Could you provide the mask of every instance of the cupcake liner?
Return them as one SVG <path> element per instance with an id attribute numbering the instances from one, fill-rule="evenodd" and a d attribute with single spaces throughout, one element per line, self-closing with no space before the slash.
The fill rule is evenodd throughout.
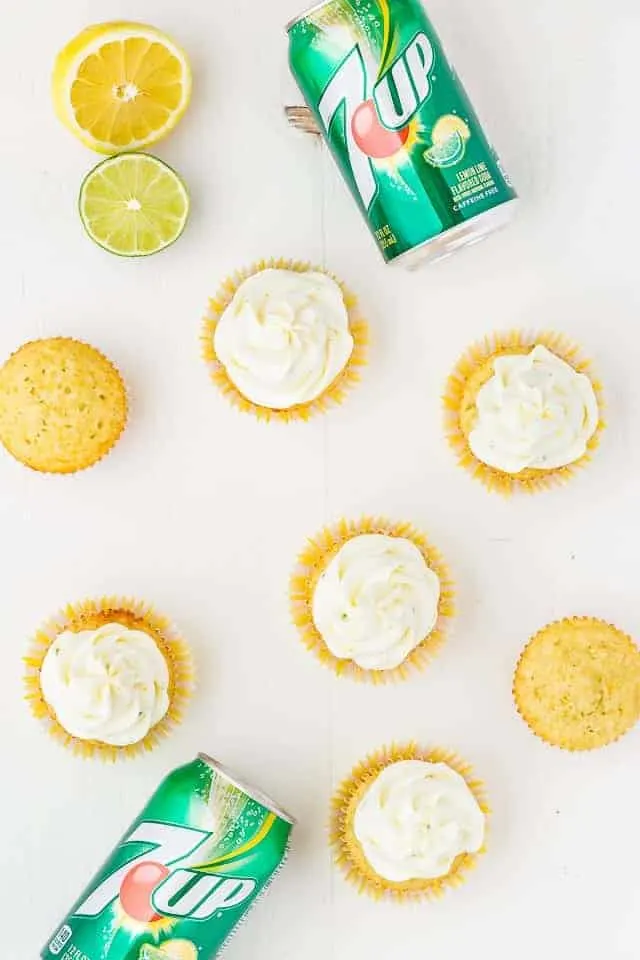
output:
<path id="1" fill-rule="evenodd" d="M 36 473 L 46 476 L 69 476 L 93 467 L 102 461 L 112 451 L 119 441 L 127 426 L 129 413 L 129 396 L 126 382 L 116 364 L 100 350 L 92 344 L 78 338 L 58 336 L 59 337 L 47 337 L 39 339 L 54 342 L 79 344 L 90 348 L 111 368 L 117 377 L 122 390 L 122 397 L 123 407 L 121 421 L 118 431 L 113 433 L 109 441 L 97 456 L 95 452 L 84 456 L 79 455 L 76 463 L 72 466 L 66 466 L 61 469 L 46 469 L 25 461 L 16 453 L 12 449 L 4 439 L 0 439 L 0 444 L 11 457 L 17 462 Z M 5 360 L 3 366 L 26 347 L 33 343 L 39 343 L 38 339 L 24 343 Z"/>
<path id="2" fill-rule="evenodd" d="M 630 636 L 605 621 L 590 617 L 571 617 L 548 624 L 532 637 L 521 654 L 515 671 L 512 690 L 516 710 L 533 734 L 548 745 L 572 752 L 584 752 L 606 746 L 620 739 L 640 720 L 640 651 Z M 575 692 L 576 698 L 583 694 L 587 682 L 598 683 L 598 691 L 603 708 L 608 705 L 603 702 L 605 696 L 609 698 L 609 709 L 601 711 L 599 716 L 580 714 L 581 722 L 576 722 L 577 707 L 571 710 L 572 702 L 560 675 L 561 662 L 552 664 L 558 674 L 558 691 L 555 698 L 549 698 L 546 716 L 541 716 L 540 693 L 549 688 L 550 680 L 539 673 L 535 678 L 530 662 L 538 647 L 551 638 L 559 638 L 565 629 L 574 627 L 591 628 L 600 634 L 600 639 L 594 635 L 593 645 L 603 647 L 603 654 L 609 660 L 609 669 L 596 672 L 596 664 L 591 663 L 584 677 L 585 682 Z M 549 653 L 542 653 L 539 658 L 542 666 L 549 665 Z M 603 646 L 603 632 L 610 650 Z M 612 701 L 617 694 L 620 701 L 614 705 Z"/>
<path id="3" fill-rule="evenodd" d="M 367 757 L 353 769 L 348 777 L 342 782 L 332 799 L 329 832 L 335 863 L 360 894 L 365 894 L 377 900 L 385 899 L 400 902 L 441 898 L 449 889 L 461 886 L 469 873 L 476 865 L 478 858 L 487 849 L 485 844 L 478 853 L 458 855 L 447 876 L 433 879 L 418 879 L 401 882 L 389 881 L 375 873 L 366 859 L 352 829 L 353 816 L 358 802 L 370 782 L 386 767 L 399 761 L 416 759 L 434 763 L 445 763 L 463 777 L 485 816 L 489 817 L 490 811 L 483 783 L 474 776 L 471 766 L 454 753 L 439 748 L 425 749 L 413 742 L 381 748 Z"/>
<path id="4" fill-rule="evenodd" d="M 602 417 L 604 403 L 601 382 L 591 374 L 591 361 L 582 356 L 579 347 L 563 334 L 544 332 L 533 334 L 515 330 L 504 333 L 495 333 L 472 345 L 460 359 L 447 382 L 443 399 L 446 437 L 456 456 L 459 464 L 491 491 L 508 497 L 515 492 L 533 493 L 566 483 L 580 469 L 586 466 L 599 445 L 605 423 Z M 484 365 L 498 355 L 526 353 L 539 343 L 572 366 L 575 371 L 588 376 L 594 389 L 601 418 L 593 437 L 589 440 L 587 452 L 576 462 L 563 467 L 544 470 L 529 468 L 518 474 L 508 474 L 482 462 L 472 453 L 460 422 L 460 412 L 470 378 L 478 373 Z"/>
<path id="5" fill-rule="evenodd" d="M 259 261 L 247 268 L 239 270 L 224 280 L 215 297 L 210 300 L 208 315 L 204 318 L 201 336 L 202 354 L 214 383 L 231 404 L 243 413 L 251 413 L 261 421 L 279 420 L 283 422 L 306 421 L 317 415 L 324 413 L 332 406 L 340 406 L 350 390 L 360 382 L 362 369 L 366 366 L 369 337 L 369 326 L 360 314 L 356 297 L 333 273 L 309 263 L 278 258 Z M 354 341 L 354 348 L 348 363 L 326 390 L 314 400 L 283 410 L 278 410 L 255 404 L 244 396 L 230 379 L 225 368 L 218 358 L 214 346 L 214 333 L 220 318 L 231 302 L 241 284 L 250 277 L 267 269 L 283 269 L 303 273 L 310 271 L 323 273 L 336 281 L 342 289 L 349 318 L 349 328 Z"/>
<path id="6" fill-rule="evenodd" d="M 48 733 L 55 739 L 76 754 L 87 758 L 96 757 L 110 761 L 151 751 L 180 723 L 194 689 L 195 671 L 190 649 L 167 618 L 159 614 L 146 602 L 129 597 L 107 596 L 95 600 L 91 599 L 68 605 L 42 625 L 31 640 L 25 662 L 25 697 L 34 716 L 42 721 Z M 43 696 L 40 683 L 40 672 L 46 653 L 59 634 L 66 630 L 96 629 L 105 624 L 114 621 L 130 628 L 143 630 L 153 638 L 164 657 L 169 670 L 169 710 L 139 743 L 120 747 L 113 746 L 97 741 L 82 740 L 69 734 L 60 723 Z"/>
<path id="7" fill-rule="evenodd" d="M 448 567 L 438 550 L 411 523 L 395 523 L 383 517 L 364 517 L 355 521 L 342 519 L 335 525 L 324 528 L 307 542 L 290 580 L 290 608 L 293 621 L 305 646 L 323 664 L 332 669 L 337 676 L 378 684 L 407 679 L 413 670 L 421 671 L 444 643 L 448 622 L 455 612 L 454 587 Z M 357 535 L 377 533 L 410 540 L 420 551 L 426 563 L 439 578 L 441 587 L 436 626 L 398 667 L 388 670 L 367 670 L 350 660 L 337 658 L 328 648 L 314 622 L 312 612 L 313 597 L 317 582 L 331 560 L 344 544 Z"/>

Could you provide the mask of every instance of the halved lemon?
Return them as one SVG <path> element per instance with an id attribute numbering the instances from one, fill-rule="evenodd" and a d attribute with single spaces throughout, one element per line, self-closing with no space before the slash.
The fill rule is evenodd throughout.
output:
<path id="1" fill-rule="evenodd" d="M 449 114 L 440 117 L 434 126 L 432 132 L 432 140 L 433 144 L 439 144 L 443 143 L 451 138 L 457 133 L 464 143 L 470 138 L 471 132 L 466 122 L 461 118 L 454 114 Z"/>
<path id="2" fill-rule="evenodd" d="M 176 172 L 161 160 L 144 153 L 122 153 L 102 161 L 86 177 L 81 186 L 79 201 L 80 217 L 87 233 L 97 244 L 112 253 L 127 257 L 147 256 L 166 248 L 178 239 L 185 227 L 189 212 L 189 199 L 186 187 Z"/>
<path id="3" fill-rule="evenodd" d="M 52 79 L 52 92 L 56 113 L 64 124 L 86 145 L 98 152 L 111 154 L 126 150 L 135 150 L 156 142 L 172 130 L 184 113 L 190 100 L 192 82 L 190 66 L 184 52 L 168 37 L 154 27 L 130 22 L 110 22 L 89 27 L 73 39 L 57 56 Z"/>

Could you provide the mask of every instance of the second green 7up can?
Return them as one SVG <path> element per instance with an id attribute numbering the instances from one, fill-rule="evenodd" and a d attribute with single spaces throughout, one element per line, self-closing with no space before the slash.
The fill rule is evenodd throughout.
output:
<path id="1" fill-rule="evenodd" d="M 220 952 L 256 900 L 264 892 L 284 861 L 293 820 L 261 793 L 246 786 L 219 763 L 202 754 L 197 759 L 171 772 L 164 780 L 70 910 L 41 953 L 42 960 L 211 960 Z"/>
<path id="2" fill-rule="evenodd" d="M 457 248 L 479 240 L 511 219 L 516 195 L 419 0 L 327 0 L 288 24 L 291 70 L 387 262 L 404 262 L 411 267 L 421 261 L 439 259 Z"/>

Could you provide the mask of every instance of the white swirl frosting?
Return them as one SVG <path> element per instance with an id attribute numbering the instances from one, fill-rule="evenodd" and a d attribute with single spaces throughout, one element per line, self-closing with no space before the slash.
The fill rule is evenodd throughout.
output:
<path id="1" fill-rule="evenodd" d="M 596 431 L 599 419 L 598 402 L 590 379 L 542 345 L 537 345 L 527 354 L 497 357 L 493 363 L 494 375 L 480 389 L 476 399 L 477 421 L 469 436 L 469 447 L 481 462 L 510 474 L 516 474 L 527 468 L 542 469 L 560 468 L 575 462 L 585 454 L 589 441 Z"/>
<path id="2" fill-rule="evenodd" d="M 240 285 L 231 302 L 221 315 L 214 332 L 214 349 L 229 378 L 244 397 L 259 406 L 283 410 L 315 400 L 328 388 L 345 367 L 353 351 L 354 343 L 349 327 L 349 317 L 341 287 L 331 277 L 319 272 L 300 272 L 283 269 L 265 269 L 247 279 Z"/>
<path id="3" fill-rule="evenodd" d="M 327 566 L 317 583 L 312 602 L 312 615 L 316 627 L 330 651 L 338 658 L 352 660 L 363 669 L 388 670 L 399 666 L 433 629 L 436 623 L 441 589 L 439 577 L 429 567 L 417 546 L 408 539 L 380 534 L 362 534 L 354 537 L 344 544 Z"/>
<path id="4" fill-rule="evenodd" d="M 445 876 L 449 873 L 456 858 L 462 854 L 478 852 L 483 847 L 485 831 L 485 816 L 464 778 L 445 763 L 432 763 L 420 760 L 407 760 L 394 763 L 383 769 L 367 789 L 357 806 L 353 826 L 355 835 L 369 864 L 378 875 L 390 881 L 400 883 L 415 879 L 432 879 Z"/>
<path id="5" fill-rule="evenodd" d="M 139 742 L 166 715 L 169 705 L 169 673 L 167 663 L 153 638 L 143 631 L 131 629 L 117 623 L 109 623 L 97 629 L 78 632 L 65 631 L 57 637 L 47 652 L 41 669 L 40 680 L 42 694 L 63 728 L 72 735 L 83 740 L 94 740 L 114 746 L 125 746 Z"/>

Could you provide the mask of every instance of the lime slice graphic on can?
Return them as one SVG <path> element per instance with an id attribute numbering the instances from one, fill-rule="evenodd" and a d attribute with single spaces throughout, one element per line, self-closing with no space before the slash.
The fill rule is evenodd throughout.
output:
<path id="1" fill-rule="evenodd" d="M 197 960 L 197 956 L 198 952 L 196 946 L 189 940 L 180 939 L 167 941 L 159 947 L 152 946 L 148 944 L 143 946 L 139 956 L 139 960 Z"/>
<path id="2" fill-rule="evenodd" d="M 463 158 L 465 151 L 465 142 L 459 133 L 455 132 L 442 142 L 436 143 L 424 152 L 424 159 L 432 166 L 442 168 L 451 167 L 459 163 Z"/>
<path id="3" fill-rule="evenodd" d="M 153 946 L 147 944 L 142 946 L 139 955 L 138 960 L 167 960 L 167 956 L 166 953 L 162 953 L 159 949 Z"/>

